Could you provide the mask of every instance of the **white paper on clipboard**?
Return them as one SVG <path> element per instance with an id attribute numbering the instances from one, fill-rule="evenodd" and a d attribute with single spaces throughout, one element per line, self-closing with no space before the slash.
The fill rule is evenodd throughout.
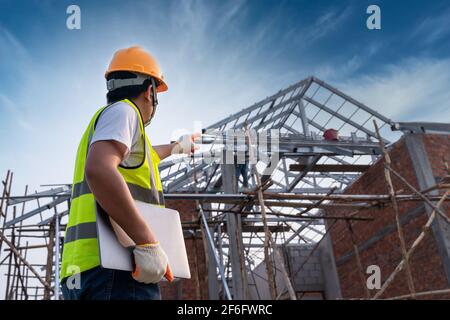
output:
<path id="1" fill-rule="evenodd" d="M 154 233 L 164 251 L 166 252 L 173 275 L 177 278 L 190 279 L 190 272 L 182 228 L 179 213 L 175 210 L 161 207 L 135 200 L 135 203 L 140 212 Z M 97 230 L 99 246 L 100 263 L 102 267 L 112 269 L 129 271 L 133 270 L 132 256 L 133 242 L 117 225 L 113 228 L 109 216 L 97 203 Z M 121 241 L 120 243 L 116 235 L 117 230 Z M 124 247 L 121 242 L 125 244 Z M 120 229 L 118 232 L 117 227 Z"/>

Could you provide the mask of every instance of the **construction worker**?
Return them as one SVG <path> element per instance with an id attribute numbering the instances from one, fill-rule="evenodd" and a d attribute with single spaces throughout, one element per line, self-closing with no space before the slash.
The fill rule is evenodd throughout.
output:
<path id="1" fill-rule="evenodd" d="M 168 90 L 159 66 L 151 55 L 138 46 L 119 50 L 115 53 L 105 75 L 107 86 L 107 106 L 99 109 L 93 117 L 83 135 L 77 152 L 71 198 L 71 207 L 65 237 L 61 269 L 62 288 L 64 299 L 160 299 L 160 291 L 158 283 L 165 275 L 169 282 L 172 278 L 167 257 L 153 231 L 140 214 L 133 200 L 138 200 L 164 207 L 161 181 L 158 170 L 159 162 L 173 153 L 190 153 L 194 151 L 193 136 L 184 136 L 176 142 L 164 145 L 152 146 L 144 130 L 154 117 L 158 102 L 157 94 Z M 121 227 L 136 244 L 133 253 L 135 265 L 134 273 L 102 268 L 100 264 L 96 224 L 96 210 L 106 211 L 112 221 Z"/>

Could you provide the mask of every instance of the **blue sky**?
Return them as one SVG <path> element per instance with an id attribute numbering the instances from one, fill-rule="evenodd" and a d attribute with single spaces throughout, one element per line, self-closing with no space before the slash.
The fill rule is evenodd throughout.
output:
<path id="1" fill-rule="evenodd" d="M 96 109 L 105 103 L 104 71 L 114 51 L 119 48 L 137 44 L 147 48 L 159 61 L 169 86 L 169 92 L 160 95 L 160 106 L 154 121 L 147 131 L 154 144 L 170 141 L 176 129 L 193 130 L 194 121 L 200 121 L 205 125 L 222 118 L 310 75 L 314 75 L 325 80 L 392 119 L 400 121 L 450 121 L 450 3 L 446 1 L 366 1 L 362 0 L 324 1 L 217 1 L 0 1 L 0 176 L 11 168 L 15 173 L 14 194 L 22 193 L 26 182 L 33 190 L 42 184 L 71 182 L 76 147 L 84 129 Z M 382 30 L 371 31 L 366 28 L 366 7 L 374 3 L 381 7 Z M 67 30 L 66 25 L 66 7 L 75 3 L 81 7 L 81 30 Z"/>

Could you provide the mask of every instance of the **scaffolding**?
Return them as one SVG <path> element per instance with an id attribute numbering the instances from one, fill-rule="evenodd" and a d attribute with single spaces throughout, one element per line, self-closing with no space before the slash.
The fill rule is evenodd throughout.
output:
<path id="1" fill-rule="evenodd" d="M 398 203 L 406 201 L 424 202 L 433 210 L 424 232 L 437 216 L 448 221 L 447 215 L 439 206 L 448 199 L 449 180 L 423 190 L 417 190 L 386 163 L 385 175 L 390 194 L 343 194 L 344 190 L 381 157 L 390 158 L 385 148 L 403 132 L 450 132 L 450 126 L 444 124 L 396 123 L 326 83 L 314 77 L 309 77 L 263 100 L 205 128 L 200 151 L 192 156 L 175 156 L 160 163 L 160 171 L 166 200 L 193 200 L 199 217 L 196 221 L 181 221 L 187 234 L 199 234 L 203 238 L 208 267 L 208 289 L 210 299 L 237 299 L 258 298 L 249 294 L 249 278 L 255 278 L 254 268 L 264 262 L 267 272 L 265 276 L 272 299 L 297 299 L 303 295 L 292 287 L 291 277 L 302 269 L 303 264 L 290 271 L 284 264 L 286 246 L 290 244 L 307 244 L 313 247 L 311 255 L 326 238 L 337 220 L 346 221 L 358 262 L 360 275 L 364 278 L 352 227 L 353 221 L 370 221 L 374 219 L 361 213 L 366 210 L 388 206 L 397 207 Z M 71 184 L 42 186 L 47 190 L 30 193 L 27 186 L 23 196 L 11 195 L 13 173 L 8 171 L 4 180 L 0 208 L 1 217 L 0 264 L 5 285 L 3 299 L 60 299 L 59 284 L 59 270 L 65 228 L 70 207 Z M 401 269 L 409 269 L 408 260 L 417 243 L 410 248 L 402 247 L 403 260 L 373 298 L 378 298 Z M 403 180 L 411 194 L 397 194 L 389 181 L 393 175 Z M 328 129 L 338 130 L 340 138 L 331 140 L 323 138 Z M 327 216 L 327 209 L 340 210 L 352 210 L 352 214 Z M 416 293 L 411 278 L 409 278 L 409 297 L 419 297 L 428 293 Z M 284 284 L 280 289 L 275 279 L 275 273 L 281 273 Z M 242 154 L 243 164 L 223 160 L 235 158 L 237 154 Z M 435 190 L 444 190 L 444 195 L 429 193 Z M 402 239 L 402 229 L 398 224 L 398 236 Z M 372 298 L 367 290 L 363 298 Z"/>

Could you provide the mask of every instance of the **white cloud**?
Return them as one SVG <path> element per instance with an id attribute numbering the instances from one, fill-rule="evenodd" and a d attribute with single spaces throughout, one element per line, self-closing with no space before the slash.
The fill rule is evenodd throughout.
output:
<path id="1" fill-rule="evenodd" d="M 345 21 L 349 15 L 351 11 L 350 7 L 348 7 L 340 12 L 337 10 L 330 10 L 326 12 L 318 18 L 313 26 L 311 31 L 309 34 L 309 39 L 306 39 L 312 41 L 317 40 L 323 37 L 333 30 L 336 30 L 336 25 L 337 26 Z"/>
<path id="2" fill-rule="evenodd" d="M 346 60 L 340 61 L 342 59 L 330 59 L 330 62 L 326 61 L 314 68 L 313 71 L 314 75 L 324 80 L 331 82 L 340 82 L 346 79 L 353 77 L 361 68 L 370 63 L 371 59 L 382 49 L 384 45 L 380 42 L 375 42 L 365 47 L 361 47 L 359 51 Z"/>
<path id="3" fill-rule="evenodd" d="M 396 121 L 422 121 L 449 122 L 450 116 L 450 59 L 439 60 L 435 59 L 408 59 L 394 65 L 389 65 L 373 75 L 364 75 L 345 81 L 339 86 L 342 90 L 355 98 Z"/>
<path id="4" fill-rule="evenodd" d="M 418 24 L 411 34 L 411 38 L 420 39 L 420 41 L 427 45 L 429 45 L 437 41 L 442 40 L 442 38 L 446 37 L 450 35 L 449 20 L 450 22 L 450 9 L 446 9 L 448 10 L 443 10 L 440 14 L 436 15 L 427 16 L 423 21 Z"/>
<path id="5" fill-rule="evenodd" d="M 14 52 L 15 58 L 28 58 L 28 53 L 26 49 L 18 39 L 10 32 L 6 29 L 0 25 L 0 57 L 3 58 L 6 56 L 10 57 L 11 52 Z"/>
<path id="6" fill-rule="evenodd" d="M 225 7 L 221 10 L 225 13 L 216 21 L 217 27 L 218 29 L 227 28 L 228 28 L 230 23 L 240 14 L 242 13 L 244 9 L 243 8 L 246 2 L 245 0 L 239 0 L 237 1 L 232 1 L 226 2 L 224 3 Z"/>
<path id="7" fill-rule="evenodd" d="M 15 104 L 5 95 L 1 93 L 0 94 L 0 108 L 2 108 L 7 111 L 8 115 L 10 116 L 4 119 L 5 122 L 9 122 L 8 120 L 12 118 L 20 128 L 24 129 L 26 131 L 31 132 L 35 129 L 31 123 L 26 117 L 21 111 L 20 112 L 21 107 Z"/>
<path id="8" fill-rule="evenodd" d="M 331 8 L 317 18 L 312 25 L 307 26 L 301 25 L 290 30 L 285 36 L 286 39 L 290 39 L 294 38 L 299 43 L 304 43 L 306 47 L 332 33 L 337 30 L 339 26 L 345 22 L 350 16 L 352 12 L 352 7 L 347 7 L 342 10 L 342 9 Z"/>
<path id="9" fill-rule="evenodd" d="M 5 69 L 3 72 L 7 75 L 11 71 L 11 75 L 1 79 L 4 81 L 9 81 L 9 79 L 13 79 L 18 83 L 26 83 L 30 78 L 31 71 L 30 58 L 28 51 L 18 38 L 13 35 L 10 31 L 1 26 L 0 27 L 0 60 L 2 64 L 1 67 Z M 3 108 L 7 115 L 4 119 L 0 119 L 0 125 L 8 125 L 11 121 L 12 118 L 17 126 L 28 133 L 35 130 L 25 106 L 19 103 L 11 97 L 11 93 L 0 92 L 0 112 Z M 15 136 L 19 133 L 15 132 Z"/>
<path id="10" fill-rule="evenodd" d="M 325 63 L 318 66 L 315 70 L 314 75 L 322 79 L 326 79 L 328 81 L 333 81 L 336 79 L 341 79 L 346 78 L 350 76 L 360 68 L 365 60 L 366 59 L 362 59 L 360 55 L 355 54 L 349 59 L 342 64 L 338 64 L 334 63 L 334 64 Z"/>

